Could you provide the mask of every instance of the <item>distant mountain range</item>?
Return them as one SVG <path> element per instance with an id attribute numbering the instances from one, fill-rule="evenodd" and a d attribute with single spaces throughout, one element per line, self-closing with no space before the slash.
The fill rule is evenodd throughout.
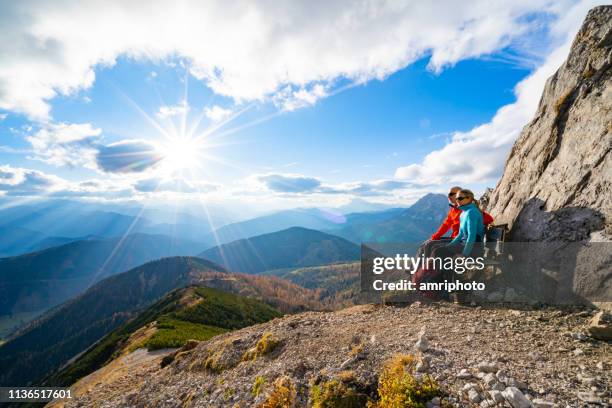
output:
<path id="1" fill-rule="evenodd" d="M 178 213 L 172 218 L 157 211 L 143 209 L 140 213 L 131 214 L 132 210 L 126 208 L 124 213 L 99 209 L 95 206 L 68 201 L 52 202 L 33 205 L 14 206 L 0 209 L 0 256 L 13 256 L 93 236 L 101 238 L 112 238 L 137 233 L 164 235 L 180 240 L 196 241 L 201 243 L 201 249 L 213 245 L 213 241 L 208 241 L 212 228 L 208 221 L 188 214 Z M 158 215 L 162 221 L 153 221 L 149 218 Z"/>
<path id="2" fill-rule="evenodd" d="M 394 218 L 411 209 L 401 208 L 391 208 L 381 209 L 380 205 L 371 206 L 363 205 L 349 207 L 362 209 L 361 212 L 344 213 L 341 209 L 308 208 L 285 210 L 237 222 L 226 223 L 232 218 L 218 214 L 209 219 L 207 215 L 197 216 L 179 211 L 161 210 L 151 208 L 123 207 L 116 205 L 103 205 L 64 200 L 51 200 L 25 205 L 10 206 L 6 204 L 0 211 L 0 256 L 14 256 L 90 237 L 111 238 L 137 233 L 164 235 L 182 240 L 200 242 L 204 249 L 242 239 L 295 227 L 302 227 L 336 234 L 357 243 L 374 238 L 379 241 L 385 241 L 391 232 L 395 239 L 414 238 L 422 238 L 421 230 L 429 227 L 423 219 L 413 219 L 409 225 L 397 232 L 393 226 L 379 226 L 381 222 Z M 447 199 L 441 195 L 435 195 L 444 208 Z M 420 206 L 418 202 L 410 208 Z M 376 211 L 362 211 L 376 209 Z"/>
<path id="3" fill-rule="evenodd" d="M 293 227 L 300 227 L 317 230 L 328 229 L 334 228 L 339 223 L 344 222 L 345 218 L 341 213 L 336 214 L 314 208 L 316 209 L 301 209 L 285 210 L 239 222 L 228 224 L 217 229 L 208 237 L 207 242 L 214 242 L 218 244 L 222 244 L 237 240 L 287 229 Z"/>
<path id="4" fill-rule="evenodd" d="M 388 219 L 403 212 L 407 208 L 391 208 L 377 211 L 359 212 L 345 214 L 336 210 L 315 208 L 285 210 L 239 222 L 232 223 L 219 228 L 202 239 L 208 243 L 225 244 L 236 240 L 243 239 L 274 232 L 294 227 L 300 227 L 309 229 L 325 231 L 333 234 L 337 230 L 356 224 L 375 223 Z"/>
<path id="5" fill-rule="evenodd" d="M 259 273 L 268 270 L 291 267 L 300 267 L 358 260 L 360 255 L 360 248 L 355 244 L 339 237 L 318 231 L 299 227 L 293 227 L 285 230 L 234 241 L 230 243 L 211 248 L 199 254 L 198 256 L 216 263 L 231 271 L 250 273 Z"/>
<path id="6" fill-rule="evenodd" d="M 25 228 L 14 226 L 4 227 L 0 226 L 0 257 L 7 257 L 35 251 L 67 243 L 74 239 L 64 237 L 51 237 L 43 233 Z"/>
<path id="7" fill-rule="evenodd" d="M 80 293 L 96 281 L 113 274 L 125 271 L 151 260 L 170 256 L 195 254 L 201 250 L 202 244 L 181 240 L 175 240 L 165 236 L 141 234 L 132 234 L 124 238 L 83 240 L 70 243 L 36 252 L 18 256 L 0 259 L 0 315 L 7 315 L 15 313 L 44 310 L 61 303 Z"/>
<path id="8" fill-rule="evenodd" d="M 226 273 L 222 268 L 206 260 L 190 257 L 173 257 L 150 262 L 126 272 L 112 276 L 94 285 L 84 293 L 41 317 L 0 347 L 0 386 L 23 385 L 39 380 L 90 346 L 105 335 L 121 325 L 172 290 L 190 285 L 211 287 L 262 300 L 281 312 L 292 312 L 315 308 L 319 305 L 317 293 L 276 277 Z"/>
<path id="9" fill-rule="evenodd" d="M 435 232 L 449 210 L 447 198 L 441 194 L 427 194 L 407 209 L 392 209 L 377 213 L 370 213 L 356 214 L 347 216 L 347 221 L 343 226 L 327 231 L 357 243 L 367 242 L 412 243 L 420 242 L 428 238 Z"/>
<path id="10" fill-rule="evenodd" d="M 359 242 L 417 242 L 427 238 L 437 227 L 447 210 L 446 197 L 429 193 L 408 209 L 394 208 L 376 212 L 341 214 L 316 209 L 283 211 L 239 223 L 230 224 L 217 230 L 217 238 L 228 238 L 250 234 L 257 234 L 210 248 L 206 242 L 169 238 L 186 236 L 205 235 L 194 216 L 183 214 L 177 215 L 176 221 L 184 220 L 186 224 L 153 224 L 141 218 L 136 224 L 133 216 L 95 210 L 87 212 L 70 203 L 15 207 L 8 207 L 0 211 L 5 226 L 0 226 L 0 251 L 35 251 L 23 255 L 0 259 L 0 315 L 46 310 L 75 296 L 97 281 L 112 274 L 125 271 L 151 260 L 170 256 L 198 254 L 234 272 L 256 273 L 286 268 L 296 268 L 359 260 Z M 145 227 L 164 234 L 133 233 L 124 238 L 105 238 L 105 234 L 123 233 L 126 228 L 141 229 Z M 257 235 L 258 231 L 272 230 L 291 224 L 307 225 L 326 228 L 325 232 L 297 226 Z M 50 228 L 45 234 L 20 226 L 22 224 L 37 228 Z M 71 235 L 98 232 L 102 234 L 76 238 Z M 68 236 L 47 234 L 71 232 Z"/>

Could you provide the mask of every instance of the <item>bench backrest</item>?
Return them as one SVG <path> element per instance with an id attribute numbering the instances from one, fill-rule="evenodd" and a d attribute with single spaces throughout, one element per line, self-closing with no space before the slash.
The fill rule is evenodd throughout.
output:
<path id="1" fill-rule="evenodd" d="M 502 224 L 500 225 L 488 225 L 485 234 L 485 246 L 489 251 L 493 251 L 495 255 L 499 255 L 503 253 L 503 247 L 506 237 L 508 230 L 508 224 Z"/>

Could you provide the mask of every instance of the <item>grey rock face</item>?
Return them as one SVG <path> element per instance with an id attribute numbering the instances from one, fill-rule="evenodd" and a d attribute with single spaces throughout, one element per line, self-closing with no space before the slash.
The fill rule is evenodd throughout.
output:
<path id="1" fill-rule="evenodd" d="M 535 117 L 522 131 L 507 160 L 503 175 L 495 189 L 486 193 L 487 208 L 499 224 L 506 223 L 511 227 L 510 240 L 519 242 L 542 241 L 550 242 L 601 241 L 612 242 L 612 6 L 599 6 L 590 11 L 574 41 L 566 61 L 547 82 Z M 603 266 L 586 277 L 575 275 L 574 291 L 587 300 L 609 298 L 612 294 L 609 266 L 610 258 L 597 260 Z"/>
<path id="2" fill-rule="evenodd" d="M 585 238 L 593 231 L 605 229 L 608 236 L 612 236 L 612 162 L 611 158 L 612 140 L 612 6 L 600 6 L 591 10 L 575 39 L 567 60 L 547 82 L 535 117 L 523 130 L 508 158 L 502 178 L 488 199 L 489 207 L 497 222 L 510 223 L 513 239 L 526 241 L 562 238 L 564 226 L 570 226 L 578 233 L 569 239 Z"/>

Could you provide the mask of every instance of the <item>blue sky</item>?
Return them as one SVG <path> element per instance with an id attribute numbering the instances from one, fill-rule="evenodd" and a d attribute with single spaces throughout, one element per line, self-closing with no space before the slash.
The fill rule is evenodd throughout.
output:
<path id="1" fill-rule="evenodd" d="M 5 2 L 2 6 L 7 29 L 2 38 L 8 69 L 0 69 L 0 102 L 0 194 L 19 199 L 37 197 L 67 197 L 87 200 L 199 201 L 260 210 L 302 206 L 339 206 L 358 199 L 386 205 L 406 205 L 428 191 L 444 191 L 450 184 L 462 184 L 480 191 L 495 184 L 510 146 L 535 109 L 544 81 L 561 63 L 585 13 L 595 2 L 520 2 L 491 8 L 486 2 L 475 1 L 457 10 L 438 11 L 422 4 L 371 13 L 369 8 L 347 10 L 334 5 L 325 10 L 299 2 L 276 11 L 261 3 L 239 3 L 208 9 L 199 3 L 183 2 L 183 9 L 167 12 L 157 2 L 143 14 L 119 5 L 117 13 L 105 19 L 103 3 L 91 2 L 86 8 L 72 1 L 63 9 L 26 2 L 19 8 Z M 200 32 L 202 20 L 211 19 L 215 32 Z M 116 24 L 118 35 L 103 29 Z"/>

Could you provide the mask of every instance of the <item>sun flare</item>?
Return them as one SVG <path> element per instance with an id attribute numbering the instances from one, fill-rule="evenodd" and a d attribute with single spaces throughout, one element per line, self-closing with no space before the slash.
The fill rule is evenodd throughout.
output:
<path id="1" fill-rule="evenodd" d="M 194 137 L 186 135 L 181 135 L 172 138 L 162 144 L 159 148 L 162 158 L 162 165 L 166 173 L 170 174 L 175 172 L 187 170 L 193 170 L 199 166 L 204 147 L 200 140 Z"/>

